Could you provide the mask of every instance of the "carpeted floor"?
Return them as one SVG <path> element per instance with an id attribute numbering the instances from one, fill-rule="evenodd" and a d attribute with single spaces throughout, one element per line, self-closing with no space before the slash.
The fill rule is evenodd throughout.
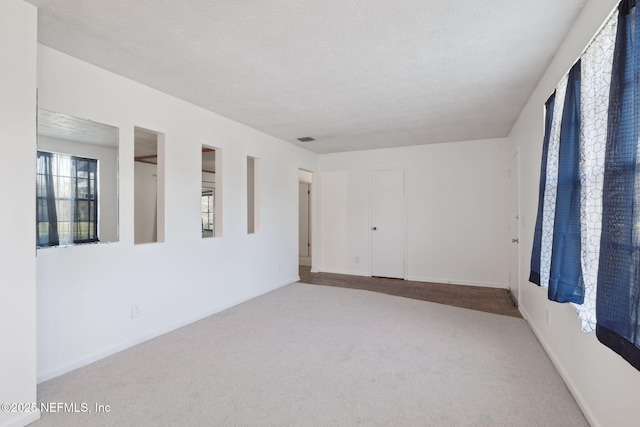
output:
<path id="1" fill-rule="evenodd" d="M 92 413 L 70 412 L 46 413 L 33 426 L 301 426 L 584 426 L 588 424 L 525 320 L 359 290 L 295 283 L 62 376 L 39 385 L 39 401 L 84 404 Z M 110 412 L 95 413 L 95 405 L 109 405 Z"/>

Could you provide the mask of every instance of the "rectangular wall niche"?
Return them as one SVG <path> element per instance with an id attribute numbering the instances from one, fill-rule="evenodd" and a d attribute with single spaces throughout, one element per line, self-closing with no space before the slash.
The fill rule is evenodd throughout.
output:
<path id="1" fill-rule="evenodd" d="M 260 230 L 260 159 L 249 156 L 247 158 L 247 230 L 248 234 L 258 233 Z"/>
<path id="2" fill-rule="evenodd" d="M 135 244 L 151 243 L 164 241 L 164 186 L 164 135 L 160 133 L 141 128 L 135 126 L 134 135 L 134 168 L 135 176 L 134 195 L 135 199 L 134 224 Z"/>
<path id="3" fill-rule="evenodd" d="M 38 131 L 37 138 L 38 150 L 36 171 L 37 207 L 36 219 L 37 247 L 43 247 L 103 242 L 117 242 L 119 238 L 118 225 L 118 161 L 119 129 L 105 124 L 42 109 L 38 109 Z"/>

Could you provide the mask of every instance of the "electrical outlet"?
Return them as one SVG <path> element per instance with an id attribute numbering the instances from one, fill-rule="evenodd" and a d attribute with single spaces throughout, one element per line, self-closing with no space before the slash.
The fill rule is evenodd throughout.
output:
<path id="1" fill-rule="evenodd" d="M 142 310 L 140 302 L 135 304 L 133 304 L 131 308 L 131 318 L 134 319 L 139 318 L 142 314 Z"/>
<path id="2" fill-rule="evenodd" d="M 360 258 L 361 257 L 357 256 L 355 258 L 355 263 L 358 264 L 360 263 Z"/>

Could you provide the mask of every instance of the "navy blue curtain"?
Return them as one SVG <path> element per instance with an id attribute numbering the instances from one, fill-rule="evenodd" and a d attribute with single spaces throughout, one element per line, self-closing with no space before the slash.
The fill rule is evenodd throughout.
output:
<path id="1" fill-rule="evenodd" d="M 636 368 L 640 370 L 640 243 L 638 227 L 640 223 L 640 169 L 637 163 L 640 103 L 640 23 L 635 1 L 623 1 L 620 6 L 610 97 L 603 195 L 603 217 L 596 305 L 597 321 L 596 334 L 601 342 L 619 354 Z"/>
<path id="2" fill-rule="evenodd" d="M 541 282 L 540 274 L 541 268 L 541 250 L 542 228 L 544 205 L 544 194 L 546 186 L 546 181 L 548 152 L 551 128 L 554 113 L 555 95 L 555 91 L 546 102 L 545 125 L 545 130 L 542 151 L 542 163 L 541 167 L 538 206 L 537 216 L 535 228 L 533 246 L 530 267 L 530 272 L 529 281 L 540 286 Z"/>
<path id="3" fill-rule="evenodd" d="M 572 67 L 569 73 L 560 133 L 558 186 L 554 221 L 553 238 L 548 295 L 548 299 L 559 302 L 571 302 L 581 304 L 584 300 L 584 286 L 582 274 L 581 257 L 580 191 L 580 173 L 579 169 L 580 157 L 579 149 L 580 135 L 580 102 L 581 60 Z"/>

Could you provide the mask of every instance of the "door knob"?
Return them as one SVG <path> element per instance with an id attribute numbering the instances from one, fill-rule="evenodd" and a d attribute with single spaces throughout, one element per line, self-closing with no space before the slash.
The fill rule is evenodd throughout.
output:
<path id="1" fill-rule="evenodd" d="M 517 238 L 513 238 L 512 241 L 512 243 L 519 243 L 519 239 Z"/>
<path id="2" fill-rule="evenodd" d="M 377 230 L 377 227 L 372 227 L 372 230 L 375 230 L 373 231 Z"/>

